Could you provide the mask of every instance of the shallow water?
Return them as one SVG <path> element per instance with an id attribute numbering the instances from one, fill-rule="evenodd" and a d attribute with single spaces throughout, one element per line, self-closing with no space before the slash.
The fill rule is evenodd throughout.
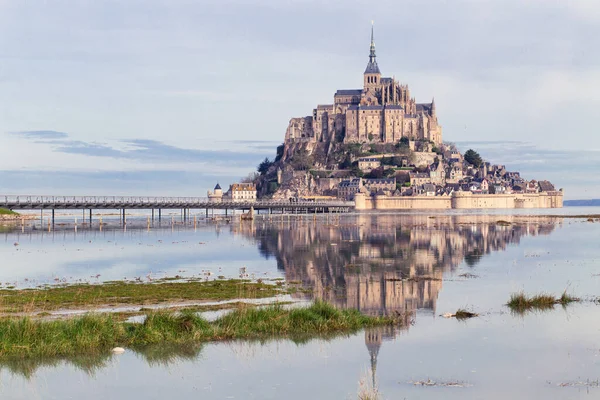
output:
<path id="1" fill-rule="evenodd" d="M 34 231 L 5 233 L 0 251 L 3 261 L 0 280 L 20 286 L 52 282 L 56 279 L 102 281 L 145 276 L 237 276 L 242 265 L 256 277 L 284 277 L 289 281 L 301 281 L 310 292 L 295 295 L 297 299 L 320 297 L 341 307 L 353 307 L 371 315 L 413 312 L 413 324 L 405 329 L 377 328 L 346 337 L 297 344 L 284 340 L 262 343 L 240 342 L 208 344 L 194 348 L 158 348 L 89 360 L 4 362 L 0 374 L 0 396 L 11 399 L 120 398 L 164 398 L 177 393 L 177 398 L 255 399 L 357 398 L 359 381 L 374 382 L 384 399 L 475 398 L 479 399 L 534 398 L 560 399 L 595 398 L 600 396 L 600 306 L 591 301 L 600 296 L 600 223 L 580 219 L 528 218 L 516 215 L 425 215 L 397 215 L 376 213 L 332 219 L 263 220 L 241 224 L 208 224 L 144 229 L 144 220 L 136 230 L 133 221 L 125 232 L 117 227 L 102 232 L 81 230 Z M 504 306 L 513 292 L 561 294 L 565 290 L 586 300 L 582 303 L 516 317 Z M 463 322 L 439 316 L 464 307 L 481 315 Z M 598 213 L 600 209 L 576 209 L 576 214 Z M 510 226 L 497 225 L 498 220 L 512 221 Z M 414 385 L 429 380 L 438 386 Z M 445 386 L 457 382 L 464 387 Z M 470 278 L 460 276 L 465 273 L 476 275 Z"/>

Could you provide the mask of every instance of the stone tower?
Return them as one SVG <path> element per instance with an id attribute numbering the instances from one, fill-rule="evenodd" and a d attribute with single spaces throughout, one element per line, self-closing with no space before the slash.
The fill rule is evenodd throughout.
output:
<path id="1" fill-rule="evenodd" d="M 381 85 L 381 73 L 377 64 L 373 30 L 373 26 L 372 24 L 371 39 L 369 61 L 364 73 L 364 88 L 366 92 L 371 92 L 372 96 L 376 95 L 375 94 L 375 90 Z"/>

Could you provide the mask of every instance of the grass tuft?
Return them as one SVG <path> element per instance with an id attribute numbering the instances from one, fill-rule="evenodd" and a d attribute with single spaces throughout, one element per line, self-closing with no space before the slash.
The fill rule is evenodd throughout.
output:
<path id="1" fill-rule="evenodd" d="M 529 297 L 523 293 L 518 293 L 512 294 L 509 301 L 506 305 L 514 312 L 523 314 L 528 311 L 537 310 L 548 310 L 553 308 L 557 303 L 565 306 L 571 303 L 581 301 L 577 298 L 569 295 L 565 292 L 558 298 L 548 294 L 540 294 Z"/>
<path id="2" fill-rule="evenodd" d="M 567 294 L 566 289 L 558 300 L 557 303 L 562 305 L 565 306 L 571 303 L 582 301 L 578 298 Z"/>

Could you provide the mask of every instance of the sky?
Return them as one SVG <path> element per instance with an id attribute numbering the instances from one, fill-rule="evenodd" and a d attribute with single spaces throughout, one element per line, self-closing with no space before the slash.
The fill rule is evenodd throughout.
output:
<path id="1" fill-rule="evenodd" d="M 419 103 L 435 100 L 444 140 L 454 142 L 463 150 L 473 147 L 491 162 L 501 163 L 531 179 L 548 179 L 565 190 L 566 199 L 600 198 L 600 93 L 600 52 L 600 2 L 593 0 L 392 0 L 388 1 L 238 0 L 0 0 L 0 194 L 202 196 L 218 182 L 226 185 L 250 173 L 265 156 L 274 157 L 276 145 L 282 142 L 290 118 L 309 115 L 317 104 L 330 104 L 336 89 L 360 88 L 368 57 L 371 23 L 374 19 L 378 62 L 383 74 L 407 83 Z"/>

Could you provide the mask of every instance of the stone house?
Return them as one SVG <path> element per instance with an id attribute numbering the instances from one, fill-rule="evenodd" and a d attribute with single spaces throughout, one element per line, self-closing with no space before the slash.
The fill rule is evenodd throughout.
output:
<path id="1" fill-rule="evenodd" d="M 396 178 L 384 178 L 382 179 L 363 179 L 363 184 L 366 189 L 372 193 L 376 193 L 379 191 L 390 192 L 390 193 L 396 190 Z"/>
<path id="2" fill-rule="evenodd" d="M 368 157 L 370 158 L 360 158 L 358 161 L 358 166 L 361 171 L 365 172 L 369 172 L 374 169 L 379 168 L 381 165 L 381 160 L 382 159 L 378 158 Z"/>
<path id="3" fill-rule="evenodd" d="M 430 182 L 435 185 L 444 185 L 445 183 L 445 175 L 446 175 L 443 163 L 438 161 L 437 165 L 432 165 L 429 169 Z"/>
<path id="4" fill-rule="evenodd" d="M 409 174 L 410 182 L 411 186 L 420 186 L 427 183 L 431 183 L 431 178 L 429 174 L 428 173 L 412 172 L 410 173 Z"/>
<path id="5" fill-rule="evenodd" d="M 448 170 L 446 174 L 446 183 L 458 183 L 462 180 L 464 176 L 462 167 L 459 165 L 452 165 Z"/>
<path id="6" fill-rule="evenodd" d="M 489 183 L 487 179 L 483 179 L 480 183 L 480 188 L 482 193 L 484 194 L 488 194 L 489 192 Z"/>
<path id="7" fill-rule="evenodd" d="M 355 179 L 345 180 L 341 181 L 338 186 L 338 198 L 346 200 L 353 200 L 355 194 L 361 192 L 363 189 L 363 183 L 361 178 L 353 178 Z"/>
<path id="8" fill-rule="evenodd" d="M 228 192 L 224 196 L 225 199 L 230 200 L 236 202 L 252 202 L 256 201 L 257 197 L 257 192 L 256 185 L 252 183 L 235 183 L 230 186 Z"/>
<path id="9" fill-rule="evenodd" d="M 429 183 L 423 185 L 423 193 L 427 196 L 435 196 L 436 192 L 436 186 L 433 184 Z"/>

